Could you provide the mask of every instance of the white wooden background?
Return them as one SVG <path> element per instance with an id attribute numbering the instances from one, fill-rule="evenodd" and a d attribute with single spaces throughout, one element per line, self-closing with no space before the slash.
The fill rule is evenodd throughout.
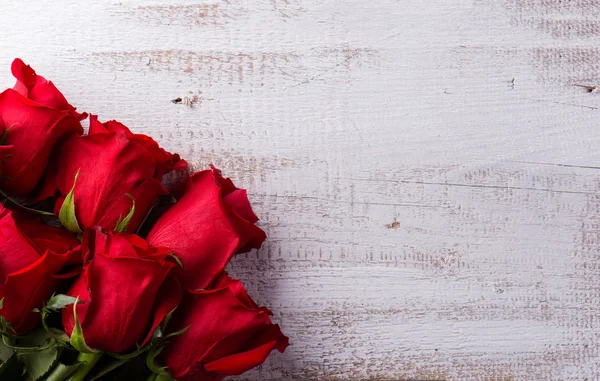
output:
<path id="1" fill-rule="evenodd" d="M 236 258 L 229 269 L 245 281 L 254 298 L 272 308 L 293 344 L 284 355 L 275 354 L 260 368 L 239 379 L 331 380 L 407 378 L 461 380 L 599 380 L 600 372 L 600 97 L 572 84 L 600 84 L 600 0 L 189 0 L 159 1 L 3 0 L 0 6 L 0 84 L 13 85 L 8 65 L 18 55 L 55 82 L 78 108 L 123 121 L 137 131 L 153 135 L 168 149 L 182 154 L 199 169 L 212 161 L 248 191 L 270 239 L 261 251 Z M 192 106 L 170 102 L 184 96 Z"/>

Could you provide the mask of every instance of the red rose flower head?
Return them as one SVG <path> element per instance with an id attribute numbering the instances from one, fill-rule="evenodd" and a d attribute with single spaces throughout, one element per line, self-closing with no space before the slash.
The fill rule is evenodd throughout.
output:
<path id="1" fill-rule="evenodd" d="M 87 115 L 86 113 L 77 113 L 75 108 L 68 102 L 64 96 L 55 86 L 52 82 L 37 74 L 29 65 L 26 65 L 21 59 L 17 58 L 12 62 L 11 70 L 13 75 L 17 81 L 13 89 L 23 96 L 39 104 L 58 110 L 67 111 L 80 120 L 84 119 Z"/>
<path id="2" fill-rule="evenodd" d="M 59 157 L 57 184 L 62 195 L 55 204 L 55 213 L 60 216 L 64 201 L 72 190 L 72 198 L 68 198 L 69 204 L 65 207 L 72 207 L 77 221 L 75 225 L 64 224 L 72 231 L 83 230 L 97 225 L 112 230 L 133 211 L 126 228 L 128 232 L 134 232 L 152 206 L 156 203 L 159 196 L 167 192 L 161 183 L 162 175 L 173 170 L 184 171 L 188 164 L 180 158 L 161 149 L 155 141 L 144 135 L 131 133 L 129 129 L 120 123 L 113 121 L 101 124 L 95 115 L 90 115 L 90 133 L 85 136 L 73 136 L 64 146 Z"/>
<path id="3" fill-rule="evenodd" d="M 265 232 L 255 225 L 258 219 L 251 209 L 245 190 L 236 188 L 230 179 L 222 178 L 220 171 L 214 168 L 196 173 L 189 178 L 187 189 L 181 199 L 161 216 L 149 232 L 147 239 L 152 245 L 169 247 L 182 262 L 184 286 L 189 289 L 204 289 L 223 271 L 233 254 L 248 252 L 253 248 L 259 248 L 266 237 Z"/>
<path id="4" fill-rule="evenodd" d="M 19 58 L 13 62 L 12 70 L 17 80 L 16 88 L 6 90 L 0 94 L 0 188 L 10 195 L 17 196 L 26 196 L 31 199 L 38 200 L 51 196 L 56 190 L 52 173 L 45 173 L 53 155 L 64 141 L 72 135 L 84 133 L 80 122 L 87 114 L 78 114 L 53 84 L 36 74 L 34 70 L 24 64 Z"/>
<path id="5" fill-rule="evenodd" d="M 190 291 L 185 295 L 181 306 L 176 311 L 168 330 L 178 331 L 189 326 L 187 331 L 173 339 L 165 348 L 162 354 L 162 360 L 176 379 L 182 381 L 221 381 L 225 376 L 238 375 L 263 363 L 271 351 L 275 349 L 283 353 L 290 341 L 281 331 L 279 326 L 272 323 L 269 317 L 272 313 L 266 308 L 259 308 L 246 292 L 241 282 L 222 274 L 215 282 L 211 290 Z"/>
<path id="6" fill-rule="evenodd" d="M 64 273 L 65 268 L 69 263 L 80 262 L 79 242 L 72 234 L 61 228 L 49 226 L 37 220 L 31 219 L 12 212 L 0 204 L 0 298 L 4 300 L 0 313 L 13 328 L 17 334 L 24 334 L 34 328 L 40 321 L 41 314 L 32 312 L 33 308 L 40 308 L 52 295 L 64 279 L 75 276 L 78 271 L 68 273 Z"/>
<path id="7" fill-rule="evenodd" d="M 135 348 L 136 344 L 144 345 L 167 314 L 177 306 L 181 298 L 180 286 L 172 270 L 178 266 L 167 260 L 170 250 L 158 247 L 150 247 L 145 240 L 133 234 L 105 232 L 100 227 L 85 232 L 82 245 L 86 253 L 86 264 L 82 273 L 69 290 L 68 295 L 79 298 L 81 302 L 76 305 L 63 309 L 63 327 L 70 337 L 75 326 L 74 313 L 75 307 L 86 344 L 90 348 L 117 353 L 121 353 Z"/>

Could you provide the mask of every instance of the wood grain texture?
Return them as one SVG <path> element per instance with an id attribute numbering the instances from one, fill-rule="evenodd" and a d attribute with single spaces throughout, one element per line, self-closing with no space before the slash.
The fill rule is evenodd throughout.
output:
<path id="1" fill-rule="evenodd" d="M 270 306 L 293 344 L 284 355 L 275 354 L 261 367 L 238 380 L 357 380 L 361 379 L 508 380 L 600 380 L 600 98 L 573 84 L 600 85 L 600 0 L 430 0 L 356 0 L 122 1 L 27 0 L 3 4 L 0 19 L 0 81 L 13 84 L 8 68 L 13 57 L 20 56 L 55 82 L 79 109 L 118 119 L 140 132 L 154 135 L 165 148 L 181 153 L 199 169 L 213 162 L 248 191 L 270 239 L 260 251 L 237 257 L 229 267 L 259 302 Z M 176 97 L 187 98 L 189 106 L 170 102 Z"/>

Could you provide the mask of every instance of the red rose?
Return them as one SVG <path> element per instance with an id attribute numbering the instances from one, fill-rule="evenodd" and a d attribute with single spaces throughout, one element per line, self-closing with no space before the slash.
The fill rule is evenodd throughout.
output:
<path id="1" fill-rule="evenodd" d="M 160 180 L 163 175 L 175 170 L 181 172 L 187 170 L 187 162 L 180 158 L 179 154 L 171 154 L 159 146 L 157 142 L 147 135 L 141 134 L 134 134 L 124 125 L 117 121 L 112 120 L 101 124 L 97 119 L 97 116 L 92 115 L 89 134 L 114 132 L 117 133 L 123 133 L 129 140 L 134 141 L 145 147 L 149 151 L 156 162 L 156 169 L 155 178 Z"/>
<path id="2" fill-rule="evenodd" d="M 185 286 L 189 289 L 205 289 L 223 270 L 234 254 L 247 252 L 254 248 L 259 248 L 266 237 L 265 233 L 254 224 L 258 219 L 253 212 L 247 198 L 246 191 L 235 187 L 230 179 L 224 179 L 215 167 L 210 170 L 199 172 L 191 176 L 184 196 L 162 216 L 158 220 L 149 233 L 147 240 L 153 245 L 170 247 L 176 256 L 181 259 L 184 272 L 183 277 Z"/>
<path id="3" fill-rule="evenodd" d="M 52 82 L 37 74 L 29 65 L 26 65 L 21 59 L 17 58 L 13 62 L 11 68 L 12 73 L 17 81 L 13 89 L 23 96 L 41 105 L 49 107 L 58 110 L 67 111 L 79 120 L 83 119 L 88 115 L 85 113 L 81 114 L 76 112 L 76 109 L 68 102 L 64 96 L 55 86 Z"/>
<path id="4" fill-rule="evenodd" d="M 150 339 L 154 331 L 167 314 L 177 306 L 181 297 L 180 286 L 172 272 L 177 265 L 165 260 L 171 251 L 165 248 L 151 247 L 141 238 L 135 235 L 120 233 L 108 233 L 99 228 L 86 231 L 82 245 L 87 262 L 82 273 L 69 290 L 68 295 L 79 298 L 82 302 L 77 305 L 77 314 L 86 343 L 90 348 L 118 353 L 134 349 L 137 343 L 144 344 Z M 71 336 L 74 326 L 73 308 L 63 309 L 62 321 L 66 332 Z"/>
<path id="5" fill-rule="evenodd" d="M 287 337 L 283 335 L 278 325 L 273 325 L 269 317 L 272 313 L 266 308 L 259 308 L 247 294 L 240 281 L 232 279 L 224 274 L 214 282 L 212 290 L 190 291 L 176 312 L 169 326 L 169 330 L 177 331 L 189 326 L 189 330 L 173 339 L 165 348 L 162 354 L 163 361 L 175 378 L 181 381 L 221 381 L 225 376 L 238 375 L 262 363 L 273 349 L 278 349 L 282 354 L 289 344 Z"/>
<path id="6" fill-rule="evenodd" d="M 117 222 L 128 214 L 133 204 L 132 197 L 135 202 L 135 212 L 128 225 L 127 232 L 135 232 L 142 220 L 161 194 L 165 194 L 166 190 L 161 183 L 162 175 L 172 170 L 184 170 L 187 164 L 176 155 L 172 155 L 161 149 L 155 141 L 144 135 L 134 134 L 122 124 L 114 121 L 101 124 L 95 115 L 90 115 L 90 133 L 85 136 L 74 136 L 64 145 L 59 159 L 57 185 L 62 195 L 55 204 L 55 211 L 58 215 L 66 197 L 73 187 L 76 175 L 79 171 L 74 192 L 75 213 L 80 229 L 89 228 L 98 225 L 108 229 L 115 229 Z"/>
<path id="7" fill-rule="evenodd" d="M 53 151 L 65 140 L 72 135 L 84 133 L 79 121 L 87 115 L 76 113 L 74 109 L 52 83 L 37 75 L 30 67 L 25 65 L 19 58 L 13 62 L 12 72 L 18 80 L 14 89 L 9 89 L 0 94 L 0 155 L 0 187 L 9 194 L 15 196 L 27 196 L 36 200 L 51 196 L 56 188 L 51 174 L 47 174 L 46 181 L 42 181 Z"/>
<path id="8" fill-rule="evenodd" d="M 11 324 L 17 334 L 24 334 L 34 328 L 40 321 L 40 314 L 31 311 L 35 308 L 40 308 L 50 298 L 64 278 L 73 276 L 77 273 L 63 273 L 66 264 L 73 262 L 79 262 L 81 258 L 78 248 L 79 243 L 72 234 L 61 228 L 49 226 L 36 220 L 27 219 L 23 216 L 14 215 L 11 211 L 0 205 L 0 298 L 3 298 L 3 306 L 0 310 L 0 314 Z"/>

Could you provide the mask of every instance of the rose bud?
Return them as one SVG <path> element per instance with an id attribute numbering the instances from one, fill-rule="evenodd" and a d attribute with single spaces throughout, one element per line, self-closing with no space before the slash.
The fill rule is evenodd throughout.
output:
<path id="1" fill-rule="evenodd" d="M 188 179 L 187 189 L 181 199 L 161 216 L 149 232 L 147 239 L 152 245 L 170 247 L 183 264 L 183 284 L 189 289 L 200 289 L 205 288 L 223 271 L 233 254 L 248 252 L 253 248 L 259 248 L 267 236 L 255 223 L 258 219 L 251 209 L 245 190 L 236 188 L 230 179 L 223 178 L 219 170 L 213 169 L 196 173 Z"/>
<path id="2" fill-rule="evenodd" d="M 86 261 L 82 274 L 77 278 L 67 294 L 79 298 L 80 302 L 74 307 L 63 309 L 62 321 L 66 333 L 71 337 L 75 325 L 74 312 L 75 307 L 85 342 L 89 348 L 117 353 L 135 349 L 137 343 L 144 345 L 168 313 L 175 309 L 181 298 L 180 286 L 172 270 L 178 265 L 167 260 L 171 251 L 166 248 L 150 247 L 145 240 L 133 234 L 105 232 L 100 227 L 85 232 L 82 245 Z"/>
<path id="3" fill-rule="evenodd" d="M 0 188 L 11 196 L 25 196 L 34 201 L 40 200 L 53 195 L 56 189 L 51 171 L 46 173 L 52 154 L 57 151 L 62 143 L 72 135 L 84 133 L 80 122 L 87 114 L 78 114 L 51 82 L 47 81 L 19 59 L 13 61 L 12 70 L 17 80 L 15 88 L 6 90 L 0 94 Z"/>
<path id="4" fill-rule="evenodd" d="M 65 269 L 68 264 L 82 261 L 79 249 L 79 242 L 72 234 L 61 228 L 49 226 L 39 221 L 19 215 L 0 205 L 0 297 L 3 301 L 0 314 L 12 327 L 17 334 L 25 334 L 36 326 L 40 321 L 41 315 L 31 311 L 35 308 L 40 309 L 57 289 L 64 279 L 75 276 L 79 270 L 65 274 Z"/>
<path id="5" fill-rule="evenodd" d="M 168 193 L 161 183 L 163 175 L 173 170 L 184 171 L 188 164 L 176 155 L 165 152 L 156 142 L 146 135 L 134 134 L 125 126 L 115 121 L 100 123 L 95 115 L 91 115 L 89 135 L 83 136 L 74 136 L 64 145 L 59 158 L 57 184 L 61 194 L 55 205 L 55 212 L 70 231 L 83 230 L 97 225 L 113 231 L 128 216 L 127 232 L 135 232 L 145 215 L 156 202 L 159 196 Z M 61 215 L 64 201 L 72 190 L 72 197 L 65 207 L 72 208 L 78 224 L 65 223 Z M 134 212 L 128 217 L 130 211 Z"/>
<path id="6" fill-rule="evenodd" d="M 273 314 L 266 308 L 259 308 L 253 300 L 249 297 L 240 281 L 229 278 L 224 274 L 214 282 L 212 290 L 202 290 L 190 291 L 185 295 L 181 305 L 176 311 L 167 329 L 176 332 L 189 326 L 188 330 L 172 339 L 162 351 L 162 360 L 172 374 L 174 378 L 180 381 L 221 381 L 225 376 L 238 375 L 263 363 L 271 351 L 275 349 L 282 353 L 289 344 L 288 338 L 282 334 L 279 326 L 272 324 L 269 315 Z"/>

